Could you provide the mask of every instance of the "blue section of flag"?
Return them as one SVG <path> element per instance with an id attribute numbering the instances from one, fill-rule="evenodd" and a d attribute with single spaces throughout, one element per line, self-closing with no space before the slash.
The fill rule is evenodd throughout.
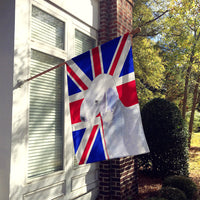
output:
<path id="1" fill-rule="evenodd" d="M 101 46 L 101 50 L 103 62 L 104 73 L 107 73 L 109 68 L 112 61 L 113 56 L 116 50 L 118 44 L 121 37 L 119 37 L 106 43 L 102 45 Z"/>
<path id="2" fill-rule="evenodd" d="M 81 91 L 69 76 L 67 76 L 68 84 L 68 90 L 69 96 L 70 96 L 79 92 L 81 92 Z"/>
<path id="3" fill-rule="evenodd" d="M 132 72 L 134 72 L 134 67 L 132 53 L 132 48 L 130 48 L 129 52 L 126 59 L 121 72 L 119 77 L 123 76 Z"/>
<path id="4" fill-rule="evenodd" d="M 72 132 L 74 144 L 74 148 L 76 154 L 77 151 L 83 136 L 85 132 L 86 128 L 78 130 Z"/>
<path id="5" fill-rule="evenodd" d="M 72 59 L 79 67 L 88 77 L 91 80 L 93 80 L 92 65 L 91 66 L 90 56 L 90 52 L 88 51 Z"/>
<path id="6" fill-rule="evenodd" d="M 94 143 L 88 159 L 87 162 L 88 163 L 98 162 L 99 161 L 107 159 L 105 157 L 102 141 L 101 137 L 100 128 L 99 131 L 98 131 L 96 139 Z"/>

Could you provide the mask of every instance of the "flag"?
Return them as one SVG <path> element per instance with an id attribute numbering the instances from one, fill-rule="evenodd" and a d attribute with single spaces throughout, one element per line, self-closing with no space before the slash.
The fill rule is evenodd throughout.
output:
<path id="1" fill-rule="evenodd" d="M 72 134 L 75 154 L 79 164 L 93 163 L 94 162 L 133 155 L 143 154 L 149 152 L 149 150 L 143 130 L 136 88 L 134 69 L 132 54 L 131 39 L 128 33 L 124 35 L 92 49 L 66 62 L 68 86 L 69 104 L 72 128 Z"/>

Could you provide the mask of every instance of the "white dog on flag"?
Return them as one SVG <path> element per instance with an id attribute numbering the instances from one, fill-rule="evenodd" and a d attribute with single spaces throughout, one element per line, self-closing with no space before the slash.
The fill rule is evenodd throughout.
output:
<path id="1" fill-rule="evenodd" d="M 131 107 L 126 108 L 121 102 L 118 95 L 115 82 L 112 76 L 105 74 L 101 74 L 93 80 L 89 88 L 86 92 L 85 97 L 82 103 L 80 111 L 80 116 L 82 121 L 86 121 L 93 124 L 98 114 L 100 113 L 103 123 L 104 135 L 106 143 L 106 148 L 110 159 L 113 158 L 122 157 L 130 155 L 135 155 L 141 153 L 141 148 L 144 142 L 146 142 L 143 132 L 142 124 L 140 117 L 139 105 L 135 105 Z M 140 151 L 138 153 L 138 147 L 140 147 Z"/>

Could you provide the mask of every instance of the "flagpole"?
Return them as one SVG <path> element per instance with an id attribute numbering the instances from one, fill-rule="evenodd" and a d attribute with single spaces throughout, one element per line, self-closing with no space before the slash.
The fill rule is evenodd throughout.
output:
<path id="1" fill-rule="evenodd" d="M 33 76 L 27 79 L 22 81 L 20 80 L 18 80 L 16 86 L 13 88 L 18 88 L 20 87 L 25 83 L 34 79 L 47 73 L 62 66 L 66 64 L 66 60 L 65 62 L 59 64 L 55 66 L 40 73 L 35 75 L 36 76 Z M 132 35 L 132 38 L 136 36 L 140 31 L 141 33 L 141 29 L 142 28 L 138 27 L 134 29 L 130 32 L 130 35 Z"/>
<path id="2" fill-rule="evenodd" d="M 22 81 L 18 81 L 16 86 L 14 87 L 16 88 L 20 87 L 25 83 L 34 79 L 47 73 L 51 71 L 60 67 L 61 67 L 66 64 L 66 62 L 62 62 L 64 63 L 61 63 L 53 67 L 46 70 L 27 79 Z"/>

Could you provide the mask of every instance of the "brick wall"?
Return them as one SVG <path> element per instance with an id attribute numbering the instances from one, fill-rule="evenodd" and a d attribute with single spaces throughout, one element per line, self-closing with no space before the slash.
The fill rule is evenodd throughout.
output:
<path id="1" fill-rule="evenodd" d="M 99 40 L 100 44 L 104 43 L 114 38 L 119 36 L 132 30 L 132 15 L 133 1 L 131 0 L 100 0 L 100 19 L 99 36 Z"/>
<path id="2" fill-rule="evenodd" d="M 114 160 L 104 161 L 100 163 L 100 167 L 99 180 L 100 180 L 99 187 L 99 195 L 98 200 L 126 200 L 136 197 L 138 192 L 136 163 L 133 157 L 125 157 L 127 158 L 112 159 Z M 132 16 L 133 0 L 100 0 L 100 16 L 99 39 L 99 43 L 101 44 L 106 42 L 125 33 L 132 31 Z"/>

